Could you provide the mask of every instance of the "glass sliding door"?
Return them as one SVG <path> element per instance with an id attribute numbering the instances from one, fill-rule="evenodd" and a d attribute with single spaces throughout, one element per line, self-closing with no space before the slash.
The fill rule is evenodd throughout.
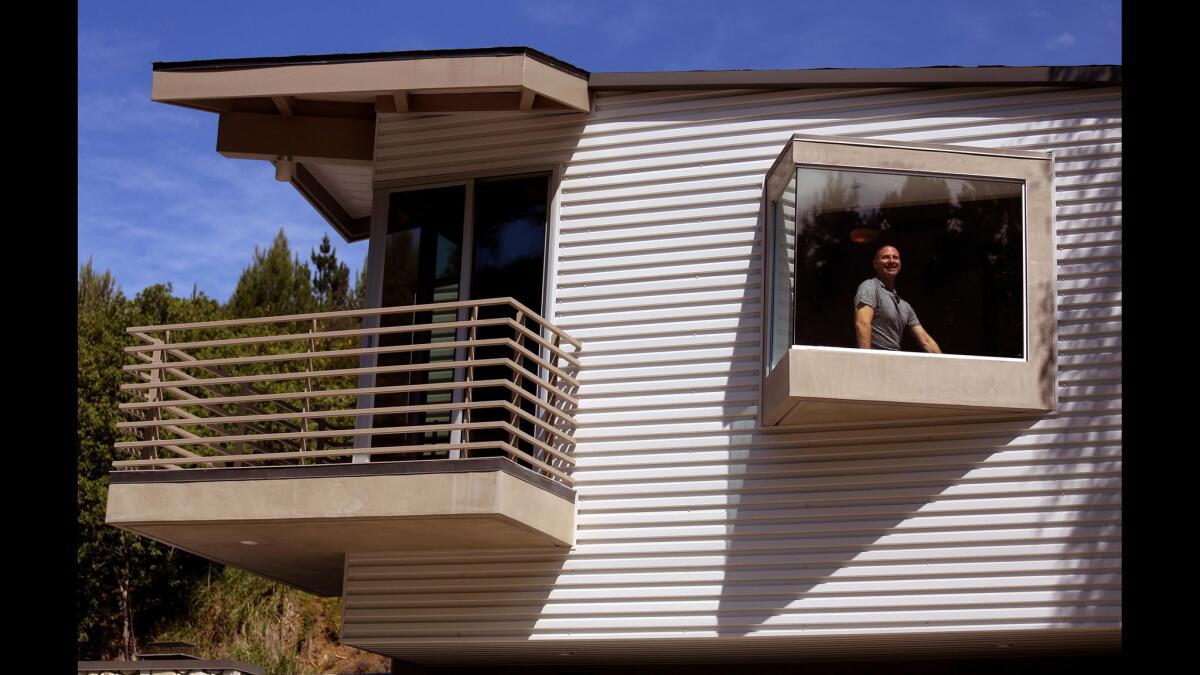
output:
<path id="1" fill-rule="evenodd" d="M 393 193 L 389 199 L 382 296 L 382 306 L 408 306 L 459 300 L 466 186 L 458 185 L 446 187 Z M 401 372 L 379 373 L 376 387 L 426 385 L 450 382 L 453 378 L 453 369 L 415 369 Z M 431 389 L 427 391 L 376 394 L 375 407 L 417 406 L 447 403 L 452 395 L 449 390 Z M 412 366 L 453 360 L 454 349 L 442 349 L 386 352 L 378 356 L 378 366 Z M 379 341 L 379 347 L 397 347 L 454 341 L 454 330 L 432 328 L 428 330 L 382 334 Z M 375 428 L 449 423 L 449 413 L 445 411 L 376 414 L 373 424 Z M 411 432 L 373 436 L 372 447 L 424 445 L 449 442 L 448 431 L 433 433 Z M 429 325 L 456 320 L 455 310 L 386 314 L 380 326 Z M 398 456 L 379 456 L 388 459 L 438 458 L 446 454 L 425 452 Z"/>
<path id="2" fill-rule="evenodd" d="M 543 297 L 549 176 L 543 175 L 468 180 L 458 185 L 393 192 L 388 196 L 387 233 L 380 244 L 384 247 L 381 307 L 395 307 L 511 296 L 539 315 L 543 310 Z M 425 367 L 451 361 L 509 358 L 538 373 L 534 360 L 509 346 L 491 345 L 474 348 L 416 349 L 405 351 L 403 347 L 475 339 L 513 337 L 511 326 L 483 326 L 470 336 L 465 329 L 437 328 L 437 324 L 469 318 L 464 311 L 446 310 L 385 314 L 380 326 L 425 326 L 420 330 L 380 335 L 378 346 L 397 349 L 378 355 L 378 366 L 416 367 L 377 375 L 376 387 L 421 385 L 421 391 L 375 394 L 374 408 L 446 405 L 451 402 L 508 400 L 535 415 L 533 405 L 505 387 L 470 389 L 432 386 L 464 380 L 464 369 Z M 530 444 L 498 429 L 459 433 L 455 431 L 385 433 L 372 436 L 371 447 L 414 446 L 466 442 L 509 441 L 531 452 Z M 421 426 L 464 421 L 460 411 L 441 409 L 383 413 L 374 415 L 372 428 Z M 514 374 L 508 366 L 482 366 L 473 369 L 472 380 L 502 379 L 512 381 Z M 375 461 L 456 457 L 444 451 L 375 455 Z M 469 422 L 500 421 L 509 417 L 501 407 L 471 410 Z M 508 305 L 480 308 L 478 319 L 513 318 L 513 310 Z M 518 385 L 534 396 L 538 395 L 536 383 L 521 381 Z M 535 354 L 541 350 L 527 339 L 524 347 Z M 476 454 L 504 455 L 503 451 L 477 450 Z M 522 430 L 536 436 L 531 424 L 522 422 Z"/>
<path id="3" fill-rule="evenodd" d="M 474 230 L 471 275 L 471 299 L 512 297 L 540 316 L 542 312 L 549 176 L 541 175 L 476 181 L 474 188 Z M 471 394 L 478 400 L 508 400 L 531 414 L 538 414 L 533 404 L 504 387 L 478 389 Z M 478 358 L 510 358 L 536 373 L 539 366 L 519 351 L 507 346 L 490 346 L 477 349 Z M 471 441 L 507 441 L 537 457 L 541 454 L 526 441 L 501 430 L 473 431 Z M 488 366 L 475 369 L 477 379 L 513 379 L 513 372 L 506 366 Z M 495 421 L 509 417 L 504 409 L 488 408 L 475 413 L 475 421 Z M 479 328 L 479 338 L 512 336 L 512 330 L 504 325 Z M 509 306 L 496 306 L 482 309 L 480 318 L 513 317 Z M 517 384 L 535 397 L 539 394 L 535 383 L 525 380 Z M 518 426 L 529 435 L 537 435 L 532 423 L 518 419 Z M 536 354 L 541 350 L 526 339 L 525 347 Z M 482 453 L 503 454 L 500 450 Z"/>

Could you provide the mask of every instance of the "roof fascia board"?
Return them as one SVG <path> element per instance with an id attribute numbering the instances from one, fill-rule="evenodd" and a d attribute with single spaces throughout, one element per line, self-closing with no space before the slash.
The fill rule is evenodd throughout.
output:
<path id="1" fill-rule="evenodd" d="M 252 57 L 165 62 L 154 62 L 151 67 L 156 71 L 219 70 L 327 63 L 340 63 L 458 58 L 493 56 L 524 55 L 560 70 L 585 78 L 589 75 L 588 71 L 533 48 L 521 46 L 435 50 L 420 50 L 310 55 L 298 55 L 275 57 Z"/>
<path id="2" fill-rule="evenodd" d="M 783 88 L 805 86 L 891 86 L 902 85 L 925 86 L 1027 86 L 1032 85 L 1113 86 L 1122 83 L 1121 65 L 1091 65 L 1083 66 L 989 67 L 948 67 L 857 69 L 756 70 L 639 72 L 593 72 L 588 83 L 592 89 L 614 89 L 627 90 L 684 88 L 689 89 L 712 88 Z"/>
<path id="3" fill-rule="evenodd" d="M 410 91 L 509 87 L 515 89 L 523 85 L 523 56 L 464 58 L 320 64 L 289 65 L 231 70 L 189 71 L 154 71 L 151 98 L 156 101 L 275 96 L 298 96 L 353 92 L 375 92 L 381 94 L 399 90 Z"/>
<path id="4" fill-rule="evenodd" d="M 562 77 L 561 71 L 532 59 L 526 59 L 523 63 L 523 83 L 525 90 L 569 106 L 577 111 L 590 111 L 589 85 L 586 79 Z"/>
<path id="5" fill-rule="evenodd" d="M 281 65 L 215 70 L 157 70 L 153 73 L 152 100 L 172 103 L 271 97 L 318 97 L 336 94 L 362 94 L 370 96 L 392 96 L 396 91 L 416 94 L 514 92 L 519 95 L 526 90 L 581 112 L 588 111 L 590 102 L 586 76 L 570 73 L 522 54 L 514 55 Z"/>

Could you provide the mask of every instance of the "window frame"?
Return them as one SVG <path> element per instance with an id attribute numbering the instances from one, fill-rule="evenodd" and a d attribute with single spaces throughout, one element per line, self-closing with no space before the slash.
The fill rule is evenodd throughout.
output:
<path id="1" fill-rule="evenodd" d="M 365 307 L 379 307 L 382 300 L 384 244 L 387 234 L 387 221 L 390 195 L 394 193 L 462 185 L 466 187 L 464 217 L 463 266 L 465 278 L 462 293 L 469 294 L 469 272 L 466 271 L 472 261 L 474 228 L 474 189 L 476 181 L 546 175 L 548 179 L 546 236 L 543 243 L 545 254 L 543 266 L 543 302 L 542 317 L 553 323 L 556 285 L 553 280 L 557 272 L 558 216 L 563 167 L 559 164 L 482 171 L 383 181 L 372 184 L 372 210 L 367 261 L 367 294 Z"/>
<path id="2" fill-rule="evenodd" d="M 557 273 L 558 231 L 558 216 L 564 167 L 560 164 L 541 164 L 529 166 L 397 179 L 372 183 L 372 209 L 368 243 L 365 308 L 381 307 L 387 230 L 391 195 L 395 193 L 461 185 L 465 187 L 463 234 L 460 285 L 460 296 L 470 296 L 470 269 L 473 262 L 474 215 L 475 182 L 484 180 L 528 177 L 545 175 L 547 179 L 547 207 L 542 276 L 543 318 L 553 323 L 557 284 L 553 280 Z M 371 388 L 375 386 L 375 373 L 359 374 L 357 388 Z M 356 408 L 374 408 L 374 394 L 361 394 L 357 396 Z M 355 436 L 355 448 L 370 449 L 372 435 Z M 371 428 L 372 415 L 358 415 L 355 428 Z M 360 367 L 374 367 L 376 355 L 360 356 Z M 364 317 L 364 328 L 378 327 L 378 316 Z M 352 455 L 352 463 L 369 462 L 369 453 Z M 547 392 L 539 387 L 539 396 L 545 397 Z M 539 375 L 545 375 L 543 368 L 539 368 Z"/>
<path id="3" fill-rule="evenodd" d="M 882 415 L 899 412 L 888 407 L 909 408 L 904 420 L 986 417 L 1017 414 L 1042 414 L 1056 410 L 1057 368 L 1057 306 L 1055 289 L 1054 200 L 1053 158 L 1050 153 L 847 137 L 793 134 L 767 173 L 763 186 L 764 243 L 762 293 L 762 390 L 759 411 L 761 425 L 837 423 L 833 405 L 875 406 Z M 1022 185 L 1022 269 L 1024 349 L 1022 358 L 881 351 L 795 345 L 794 298 L 789 299 L 788 345 L 774 365 L 772 359 L 775 276 L 775 239 L 777 218 L 783 218 L 781 197 L 799 167 L 808 168 L 1018 182 Z M 973 377 L 988 379 L 991 387 L 1016 387 L 1020 395 L 1003 397 L 953 397 L 948 391 L 907 394 L 893 382 L 875 377 L 881 367 L 896 377 L 941 378 L 961 389 L 971 390 Z M 815 411 L 808 422 L 796 411 L 805 406 Z M 963 367 L 972 373 L 967 377 L 954 374 Z"/>

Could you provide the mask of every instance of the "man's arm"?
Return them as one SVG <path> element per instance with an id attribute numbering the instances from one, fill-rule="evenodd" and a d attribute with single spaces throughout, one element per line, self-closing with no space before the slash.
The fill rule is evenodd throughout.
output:
<path id="1" fill-rule="evenodd" d="M 939 346 L 923 327 L 919 324 L 911 327 L 911 331 L 914 337 L 925 352 L 932 353 L 942 353 Z"/>
<path id="2" fill-rule="evenodd" d="M 855 328 L 858 349 L 871 349 L 871 333 L 874 310 L 872 306 L 864 303 L 859 303 L 855 312 Z"/>

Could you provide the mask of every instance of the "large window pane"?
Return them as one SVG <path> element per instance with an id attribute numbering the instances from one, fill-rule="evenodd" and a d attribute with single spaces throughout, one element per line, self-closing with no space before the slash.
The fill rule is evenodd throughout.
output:
<path id="1" fill-rule="evenodd" d="M 405 306 L 458 300 L 464 214 L 465 186 L 397 192 L 390 195 L 382 296 L 382 306 Z M 418 385 L 451 382 L 453 369 L 379 373 L 375 384 L 380 387 Z M 378 394 L 375 400 L 376 407 L 405 406 L 448 403 L 452 395 L 449 390 Z M 453 348 L 386 353 L 379 356 L 379 366 L 404 366 L 453 360 Z M 412 426 L 449 423 L 450 418 L 446 411 L 381 414 L 374 416 L 374 427 Z M 378 343 L 383 347 L 453 341 L 454 329 L 383 334 Z M 455 310 L 436 312 L 395 313 L 383 316 L 383 326 L 390 326 L 437 323 L 455 320 Z M 449 435 L 445 431 L 434 433 L 411 433 L 373 436 L 372 444 L 376 447 L 447 442 Z M 412 458 L 392 455 L 385 459 Z M 423 456 L 436 456 L 432 453 L 419 453 Z"/>
<path id="2" fill-rule="evenodd" d="M 547 210 L 548 175 L 477 181 L 475 185 L 474 238 L 471 291 L 472 298 L 512 297 L 541 315 Z M 538 364 L 517 351 L 505 346 L 485 346 L 477 350 L 477 358 L 511 358 L 533 373 L 538 372 Z M 513 375 L 508 366 L 485 366 L 474 369 L 477 380 L 512 379 Z M 473 411 L 473 422 L 499 421 L 508 418 L 508 413 L 502 409 L 493 408 Z M 513 397 L 505 388 L 479 388 L 471 394 L 482 400 L 500 400 Z M 512 329 L 504 326 L 489 326 L 478 329 L 479 338 L 513 337 Z M 470 433 L 472 441 L 512 440 L 499 430 L 481 430 Z M 480 317 L 512 316 L 512 310 L 505 306 L 481 308 Z M 534 437 L 540 433 L 529 421 L 518 420 L 520 428 Z M 517 439 L 517 446 L 537 457 L 542 453 L 525 441 Z M 531 414 L 537 414 L 534 406 L 523 399 L 512 400 Z M 526 379 L 520 384 L 536 397 L 538 388 Z M 500 451 L 475 451 L 479 454 L 501 454 Z M 535 344 L 526 344 L 535 352 L 539 349 Z"/>
<path id="3" fill-rule="evenodd" d="M 542 313 L 542 294 L 546 228 L 548 177 L 543 175 L 523 178 L 477 181 L 475 188 L 475 209 L 474 250 L 471 285 L 473 298 L 513 297 L 538 313 Z"/>
<path id="4" fill-rule="evenodd" d="M 884 244 L 897 247 L 903 264 L 895 285 L 901 297 L 911 303 L 922 326 L 936 339 L 944 353 L 1021 358 L 1024 350 L 1023 266 L 1023 186 L 1018 182 L 938 176 L 800 167 L 795 176 L 796 228 L 793 344 L 844 347 L 854 347 L 854 295 L 860 283 L 874 276 L 872 262 L 875 252 Z M 902 348 L 919 351 L 908 330 Z M 777 244 L 775 269 L 782 271 L 778 256 L 791 254 Z M 787 245 L 786 232 L 779 232 L 776 241 Z M 778 227 L 787 230 L 786 217 Z"/>

